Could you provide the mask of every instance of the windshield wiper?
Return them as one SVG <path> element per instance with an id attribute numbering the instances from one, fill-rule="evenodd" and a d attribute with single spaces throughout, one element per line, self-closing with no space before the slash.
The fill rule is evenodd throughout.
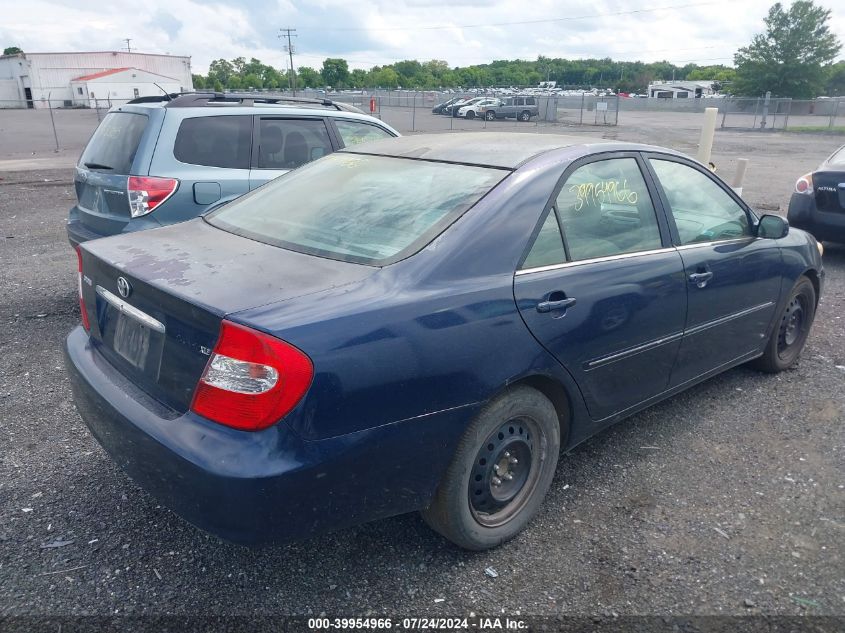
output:
<path id="1" fill-rule="evenodd" d="M 113 170 L 114 168 L 110 166 L 94 162 L 88 162 L 84 164 L 85 168 L 94 169 Z"/>

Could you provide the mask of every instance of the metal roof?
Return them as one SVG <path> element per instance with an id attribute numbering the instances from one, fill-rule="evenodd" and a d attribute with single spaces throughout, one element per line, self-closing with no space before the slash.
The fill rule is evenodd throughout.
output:
<path id="1" fill-rule="evenodd" d="M 513 169 L 531 158 L 554 149 L 605 142 L 600 139 L 552 134 L 499 132 L 475 132 L 453 133 L 447 132 L 439 134 L 422 134 L 369 142 L 364 145 L 351 147 L 341 151 L 363 154 L 391 156 L 457 163 L 471 164 Z"/>
<path id="2" fill-rule="evenodd" d="M 132 69 L 129 67 L 124 67 L 122 68 L 118 68 L 110 69 L 91 74 L 78 77 L 75 78 L 71 81 L 86 81 L 95 79 L 106 76 Z"/>

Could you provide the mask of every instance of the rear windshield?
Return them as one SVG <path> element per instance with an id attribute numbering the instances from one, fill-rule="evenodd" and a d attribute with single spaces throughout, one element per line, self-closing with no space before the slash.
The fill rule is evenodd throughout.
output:
<path id="1" fill-rule="evenodd" d="M 287 174 L 236 200 L 206 217 L 208 222 L 224 230 L 266 243 L 301 252 L 340 260 L 375 265 L 389 264 L 418 251 L 474 204 L 509 173 L 504 170 L 390 157 L 336 153 Z"/>
<path id="2" fill-rule="evenodd" d="M 85 149 L 80 160 L 81 165 L 93 170 L 101 171 L 118 174 L 129 174 L 142 135 L 148 122 L 148 117 L 143 114 L 124 112 L 112 112 L 107 114 L 93 135 Z"/>

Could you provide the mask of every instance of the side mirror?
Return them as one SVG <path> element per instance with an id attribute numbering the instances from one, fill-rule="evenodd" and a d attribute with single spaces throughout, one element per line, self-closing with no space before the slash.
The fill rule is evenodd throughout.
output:
<path id="1" fill-rule="evenodd" d="M 757 237 L 762 238 L 775 239 L 779 239 L 788 235 L 789 229 L 789 225 L 786 219 L 776 215 L 767 214 L 760 218 L 757 228 Z"/>

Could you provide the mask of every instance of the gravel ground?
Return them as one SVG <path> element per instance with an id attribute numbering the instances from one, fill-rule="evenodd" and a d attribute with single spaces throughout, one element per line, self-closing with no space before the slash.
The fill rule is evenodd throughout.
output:
<path id="1" fill-rule="evenodd" d="M 0 173 L 0 325 L 0 543 L 0 615 L 113 614 L 379 614 L 454 615 L 472 612 L 495 614 L 845 614 L 845 427 L 845 247 L 826 246 L 827 285 L 808 346 L 797 368 L 774 377 L 738 368 L 629 419 L 587 442 L 562 459 L 550 493 L 537 519 L 517 539 L 493 551 L 473 554 L 458 550 L 428 530 L 417 515 L 406 515 L 290 545 L 252 550 L 228 544 L 198 531 L 155 502 L 115 467 L 81 423 L 72 403 L 59 349 L 66 334 L 79 320 L 75 291 L 75 257 L 65 240 L 63 222 L 73 197 L 69 170 Z M 791 173 L 802 159 L 781 156 L 779 165 Z M 812 161 L 827 152 L 824 139 Z M 484 573 L 488 566 L 499 572 L 495 579 Z"/>

